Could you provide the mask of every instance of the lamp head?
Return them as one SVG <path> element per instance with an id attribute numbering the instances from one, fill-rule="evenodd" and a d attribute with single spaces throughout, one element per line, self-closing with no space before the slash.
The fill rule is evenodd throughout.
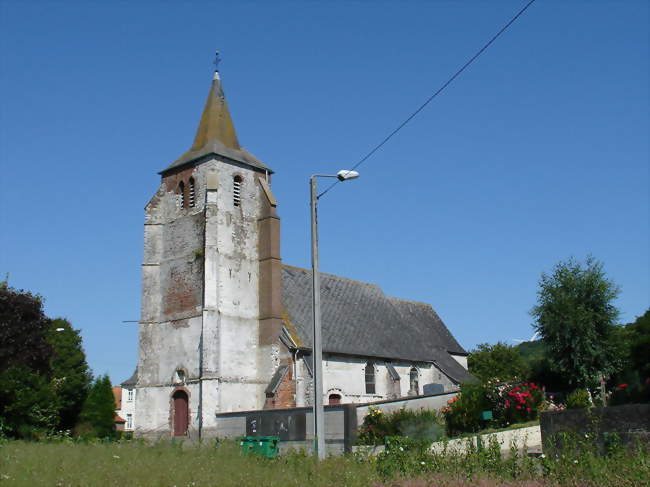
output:
<path id="1" fill-rule="evenodd" d="M 354 179 L 359 177 L 359 173 L 357 171 L 349 170 L 340 170 L 336 175 L 339 180 L 340 181 L 344 181 Z"/>

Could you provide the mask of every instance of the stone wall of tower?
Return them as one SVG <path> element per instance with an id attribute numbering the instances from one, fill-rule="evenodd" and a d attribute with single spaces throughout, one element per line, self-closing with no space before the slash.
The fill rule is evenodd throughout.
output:
<path id="1" fill-rule="evenodd" d="M 215 413 L 264 407 L 264 390 L 280 359 L 277 344 L 280 323 L 274 288 L 279 287 L 279 279 L 259 278 L 279 266 L 279 220 L 260 179 L 266 180 L 265 174 L 248 166 L 214 155 L 193 166 L 164 176 L 157 192 L 145 209 L 145 244 L 138 372 L 137 435 L 151 437 L 170 436 L 173 426 L 171 404 L 173 392 L 181 388 L 189 395 L 190 435 L 210 436 L 215 426 Z M 194 181 L 195 207 L 181 208 L 177 187 L 182 180 L 187 187 L 191 177 Z M 240 205 L 235 205 L 233 187 L 235 175 L 241 178 Z M 278 237 L 275 245 L 269 243 L 269 232 Z M 260 298 L 260 286 L 271 299 Z"/>
<path id="2" fill-rule="evenodd" d="M 195 435 L 199 424 L 195 403 L 199 393 L 200 363 L 198 349 L 202 331 L 204 219 L 202 202 L 204 194 L 197 168 L 191 167 L 164 177 L 157 192 L 145 207 L 144 246 L 144 258 L 142 268 L 142 289 L 138 371 L 136 414 L 139 418 L 136 431 L 140 436 L 168 436 L 172 427 L 172 419 L 170 413 L 171 396 L 176 388 L 184 388 L 190 399 L 190 434 Z M 181 181 L 188 185 L 190 178 L 195 178 L 195 207 L 182 208 L 177 188 Z"/>

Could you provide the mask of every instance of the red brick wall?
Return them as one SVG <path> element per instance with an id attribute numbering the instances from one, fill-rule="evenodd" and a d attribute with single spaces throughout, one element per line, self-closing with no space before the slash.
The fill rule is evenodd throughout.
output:
<path id="1" fill-rule="evenodd" d="M 283 365 L 289 365 L 289 369 L 278 388 L 273 396 L 267 396 L 264 406 L 264 409 L 274 409 L 295 407 L 295 396 L 296 392 L 295 383 L 293 376 L 294 363 L 292 358 L 283 361 Z"/>

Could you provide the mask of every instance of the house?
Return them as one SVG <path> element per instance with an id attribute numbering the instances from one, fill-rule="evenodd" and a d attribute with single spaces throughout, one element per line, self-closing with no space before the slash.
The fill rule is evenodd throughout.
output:
<path id="1" fill-rule="evenodd" d="M 115 427 L 117 431 L 133 431 L 134 427 L 135 409 L 135 387 L 137 374 L 137 370 L 131 377 L 119 385 L 112 388 L 116 406 L 115 417 Z"/>
<path id="2" fill-rule="evenodd" d="M 311 316 L 311 272 L 281 263 L 278 200 L 272 191 L 273 170 L 240 145 L 225 96 L 219 72 L 215 72 L 192 147 L 161 171 L 161 184 L 145 208 L 141 311 L 137 373 L 128 381 L 137 397 L 133 414 L 136 437 L 186 436 L 205 437 L 218 435 L 215 414 L 222 412 L 309 405 L 312 401 Z M 386 296 L 377 285 L 322 273 L 324 380 L 325 402 L 364 402 L 450 390 L 468 377 L 465 352 L 430 305 Z"/>

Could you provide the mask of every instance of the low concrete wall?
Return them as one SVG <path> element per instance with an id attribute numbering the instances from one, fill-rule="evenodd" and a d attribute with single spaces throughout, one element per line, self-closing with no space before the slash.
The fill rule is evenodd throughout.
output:
<path id="1" fill-rule="evenodd" d="M 587 434 L 594 435 L 602 446 L 605 442 L 606 435 L 617 434 L 621 442 L 626 445 L 634 445 L 638 442 L 644 443 L 650 448 L 650 404 L 633 404 L 601 408 L 577 409 L 544 412 L 540 416 L 541 433 L 544 445 L 550 445 L 561 446 L 558 440 L 558 433 L 576 434 L 580 436 Z"/>
<path id="2" fill-rule="evenodd" d="M 245 436 L 266 436 L 271 435 L 280 437 L 280 450 L 285 451 L 290 449 L 311 451 L 313 447 L 313 413 L 311 407 L 276 409 L 220 413 L 216 414 L 216 436 L 220 438 L 237 438 Z M 325 437 L 327 453 L 337 455 L 346 452 L 352 452 L 357 440 L 357 431 L 372 406 L 387 413 L 404 408 L 412 410 L 438 410 L 446 406 L 448 401 L 459 392 L 455 391 L 443 393 L 362 404 L 325 405 Z"/>
<path id="3" fill-rule="evenodd" d="M 238 438 L 244 436 L 278 436 L 280 440 L 280 451 L 283 452 L 291 449 L 311 452 L 314 438 L 313 427 L 313 412 L 311 408 L 289 408 L 285 409 L 262 410 L 224 413 L 217 414 L 217 436 L 221 438 Z M 356 440 L 356 405 L 351 405 L 325 406 L 325 438 L 327 454 L 338 455 L 352 451 L 352 446 Z"/>
<path id="4" fill-rule="evenodd" d="M 477 439 L 480 438 L 483 447 L 487 447 L 492 441 L 496 441 L 500 446 L 501 453 L 508 453 L 514 448 L 518 451 L 523 451 L 531 453 L 541 453 L 542 440 L 541 437 L 540 425 L 515 429 L 469 437 L 453 439 L 445 442 L 436 442 L 432 444 L 431 450 L 436 453 L 441 453 L 446 450 L 461 453 L 463 453 L 469 444 L 477 447 Z"/>

